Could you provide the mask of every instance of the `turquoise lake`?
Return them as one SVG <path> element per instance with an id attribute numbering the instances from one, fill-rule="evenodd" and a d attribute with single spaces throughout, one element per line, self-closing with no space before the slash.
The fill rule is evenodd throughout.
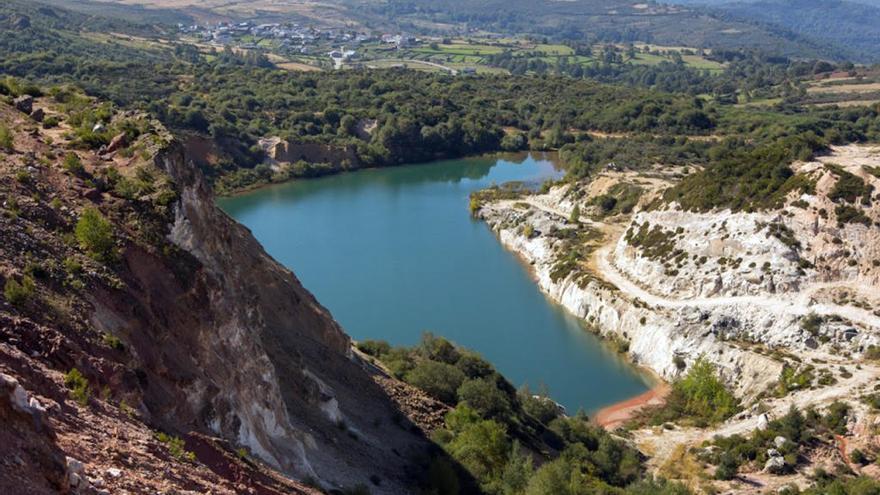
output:
<path id="1" fill-rule="evenodd" d="M 542 386 L 572 414 L 579 409 L 589 412 L 648 390 L 647 379 L 586 330 L 581 322 L 541 294 L 526 265 L 503 248 L 489 227 L 469 215 L 469 193 L 509 181 L 538 182 L 562 175 L 548 158 L 527 156 L 493 156 L 362 171 L 277 185 L 235 197 L 218 199 L 219 206 L 252 231 L 270 254 L 291 269 L 355 340 L 380 339 L 399 345 L 414 345 L 427 330 L 481 353 L 517 386 L 528 384 L 533 391 Z"/>

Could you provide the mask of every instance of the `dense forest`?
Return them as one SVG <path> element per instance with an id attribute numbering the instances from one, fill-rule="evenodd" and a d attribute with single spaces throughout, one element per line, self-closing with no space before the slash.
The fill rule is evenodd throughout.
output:
<path id="1" fill-rule="evenodd" d="M 730 64 L 723 74 L 710 75 L 668 64 L 649 69 L 632 66 L 596 78 L 624 84 L 599 84 L 586 75 L 575 80 L 562 74 L 461 77 L 395 69 L 379 71 L 353 70 L 318 74 L 278 70 L 260 53 L 225 51 L 207 59 L 192 45 L 134 44 L 96 38 L 88 33 L 107 28 L 145 33 L 154 28 L 121 21 L 111 21 L 32 4 L 10 3 L 0 7 L 0 73 L 46 84 L 73 84 L 122 108 L 148 111 L 179 132 L 211 138 L 225 157 L 205 169 L 221 191 L 232 191 L 254 184 L 370 166 L 382 166 L 505 150 L 559 150 L 572 177 L 584 177 L 611 161 L 634 168 L 657 163 L 710 165 L 666 195 L 689 208 L 768 206 L 767 199 L 791 186 L 789 164 L 834 144 L 873 139 L 879 134 L 877 108 L 805 108 L 785 98 L 770 110 L 734 105 L 736 95 L 768 96 L 790 87 L 793 79 L 840 68 L 824 62 L 798 62 L 753 53 L 716 51 L 711 55 Z M 297 144 L 318 143 L 336 151 L 328 159 L 273 170 L 263 164 L 266 155 L 258 140 L 273 136 Z M 97 147 L 113 136 L 90 140 Z M 595 136 L 612 135 L 619 139 L 603 139 Z M 96 120 L 84 118 L 80 125 Z"/>

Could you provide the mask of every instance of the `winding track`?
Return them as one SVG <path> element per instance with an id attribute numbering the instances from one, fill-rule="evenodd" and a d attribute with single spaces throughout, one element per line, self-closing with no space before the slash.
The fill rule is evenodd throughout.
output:
<path id="1" fill-rule="evenodd" d="M 837 288 L 845 288 L 859 293 L 871 288 L 871 295 L 876 296 L 876 289 L 845 281 L 809 284 L 797 293 L 789 293 L 787 297 L 775 297 L 770 295 L 706 297 L 682 299 L 671 298 L 657 295 L 649 292 L 632 281 L 613 264 L 611 254 L 621 234 L 608 224 L 581 217 L 581 222 L 598 229 L 610 236 L 612 240 L 594 252 L 594 260 L 600 276 L 632 298 L 641 300 L 652 306 L 672 309 L 691 308 L 709 308 L 742 305 L 763 307 L 779 314 L 802 316 L 812 313 L 823 316 L 837 315 L 869 327 L 880 329 L 880 318 L 869 311 L 852 306 L 843 306 L 835 304 L 817 304 L 812 302 L 812 296 L 822 290 Z M 537 209 L 562 218 L 569 218 L 565 212 L 529 197 L 524 202 Z"/>

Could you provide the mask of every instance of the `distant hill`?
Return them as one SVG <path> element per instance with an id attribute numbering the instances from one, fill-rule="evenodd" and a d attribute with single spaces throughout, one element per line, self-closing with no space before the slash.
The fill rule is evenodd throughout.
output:
<path id="1" fill-rule="evenodd" d="M 555 39 L 580 39 L 585 37 L 602 42 L 646 42 L 664 45 L 682 45 L 705 48 L 755 48 L 774 51 L 786 55 L 838 58 L 843 57 L 843 52 L 780 27 L 733 17 L 723 11 L 687 6 L 616 0 L 418 0 L 343 0 L 350 5 L 359 5 L 366 16 L 393 21 L 396 26 L 415 30 L 457 28 L 477 29 L 503 33 L 536 34 Z"/>
<path id="2" fill-rule="evenodd" d="M 323 2 L 279 2 L 271 9 L 260 8 L 261 2 L 244 0 L 49 0 L 89 15 L 101 14 L 141 23 L 172 24 L 177 22 L 228 20 L 249 18 L 265 22 L 292 20 L 326 26 L 362 26 L 378 30 L 440 35 L 481 32 L 543 36 L 553 40 L 588 40 L 601 43 L 645 42 L 660 45 L 718 49 L 754 49 L 792 57 L 807 58 L 850 59 L 863 62 L 880 60 L 880 6 L 880 0 L 764 0 L 731 2 L 726 0 L 667 0 L 663 3 L 629 0 L 338 0 Z"/>
<path id="3" fill-rule="evenodd" d="M 820 45 L 828 46 L 831 51 L 860 62 L 880 62 L 880 0 L 750 0 L 734 2 L 727 0 L 671 0 L 669 3 L 695 8 L 699 6 L 710 6 L 721 17 L 727 17 L 729 21 L 764 23 L 769 30 L 778 29 L 789 31 Z"/>
<path id="4" fill-rule="evenodd" d="M 880 8 L 864 4 L 851 1 L 831 0 L 762 0 L 754 2 L 730 4 L 720 7 L 725 11 L 737 17 L 757 20 L 779 26 L 822 43 L 833 45 L 853 59 L 860 61 L 880 62 Z M 870 0 L 871 4 L 880 5 L 880 0 Z"/>

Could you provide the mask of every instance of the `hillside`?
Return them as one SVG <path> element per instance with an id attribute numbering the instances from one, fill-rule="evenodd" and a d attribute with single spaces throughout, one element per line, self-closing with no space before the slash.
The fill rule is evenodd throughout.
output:
<path id="1" fill-rule="evenodd" d="M 231 493 L 243 479 L 267 493 L 310 491 L 272 469 L 328 489 L 382 483 L 375 493 L 397 493 L 419 483 L 432 446 L 419 428 L 401 416 L 397 405 L 372 377 L 377 372 L 352 354 L 348 337 L 291 273 L 269 258 L 250 234 L 214 206 L 209 188 L 179 143 L 146 115 L 130 113 L 103 114 L 100 123 L 116 136 L 110 145 L 90 152 L 71 138 L 68 118 L 93 119 L 100 105 L 69 92 L 34 100 L 22 97 L 15 108 L 0 102 L 2 225 L 0 276 L 5 291 L 0 308 L 0 370 L 3 374 L 2 416 L 30 428 L 12 429 L 5 420 L 2 436 L 28 456 L 21 473 L 0 469 L 0 487 L 32 486 L 35 494 L 77 483 L 82 494 L 89 484 L 139 492 L 214 486 Z M 397 462 L 375 463 L 376 458 L 400 458 Z"/>
<path id="2" fill-rule="evenodd" d="M 760 22 L 752 17 L 736 18 L 699 6 L 684 6 L 650 2 L 637 3 L 614 0 L 538 1 L 516 0 L 512 2 L 464 0 L 429 1 L 425 0 L 343 0 L 336 2 L 309 2 L 197 1 L 139 0 L 123 2 L 116 0 L 54 0 L 56 5 L 69 7 L 81 12 L 170 23 L 195 21 L 206 22 L 252 20 L 258 22 L 300 22 L 331 28 L 346 26 L 393 32 L 400 30 L 422 35 L 477 34 L 497 33 L 520 36 L 531 35 L 558 41 L 566 40 L 600 42 L 642 42 L 660 45 L 700 48 L 761 49 L 785 56 L 843 58 L 847 56 L 846 47 L 823 42 L 787 27 Z M 104 13 L 101 5 L 114 4 Z"/>
<path id="3" fill-rule="evenodd" d="M 880 5 L 871 6 L 850 1 L 790 0 L 768 0 L 764 1 L 734 3 L 722 5 L 721 9 L 737 18 L 750 19 L 780 27 L 820 43 L 838 47 L 841 52 L 854 61 L 867 62 L 880 62 L 878 50 L 880 43 Z"/>

